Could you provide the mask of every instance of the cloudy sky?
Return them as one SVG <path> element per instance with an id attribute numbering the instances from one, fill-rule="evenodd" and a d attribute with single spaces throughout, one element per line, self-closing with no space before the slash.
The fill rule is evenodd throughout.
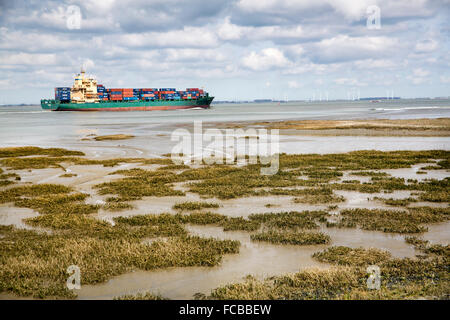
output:
<path id="1" fill-rule="evenodd" d="M 122 0 L 40 1 L 0 0 L 0 104 L 13 103 L 36 103 L 42 98 L 52 97 L 54 86 L 71 86 L 74 74 L 84 65 L 105 87 L 204 87 L 220 100 L 267 98 L 309 99 L 327 96 L 331 99 L 347 98 L 358 93 L 362 97 L 392 94 L 403 97 L 450 96 L 450 0 L 179 0 L 130 1 Z M 376 11 L 375 5 L 380 9 L 380 24 L 377 26 Z"/>

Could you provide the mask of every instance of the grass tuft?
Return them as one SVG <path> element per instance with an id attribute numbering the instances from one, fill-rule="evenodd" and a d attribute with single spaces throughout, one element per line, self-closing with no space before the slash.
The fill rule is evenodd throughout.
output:
<path id="1" fill-rule="evenodd" d="M 176 210 L 183 211 L 189 211 L 200 210 L 206 208 L 219 208 L 220 205 L 216 203 L 200 202 L 182 202 L 184 203 L 179 203 L 175 204 L 172 208 Z"/>
<path id="2" fill-rule="evenodd" d="M 58 177 L 63 178 L 67 178 L 76 177 L 77 175 L 78 174 L 70 173 L 65 173 L 67 174 L 63 174 Z"/>
<path id="3" fill-rule="evenodd" d="M 134 138 L 136 136 L 131 135 L 121 134 L 116 134 L 112 135 L 109 135 L 97 136 L 93 138 L 97 141 L 114 140 L 122 140 Z"/>
<path id="4" fill-rule="evenodd" d="M 282 231 L 270 230 L 268 231 L 263 231 L 259 233 L 251 235 L 251 240 L 256 241 L 261 241 L 268 242 L 276 244 L 286 244 L 303 245 L 322 244 L 326 244 L 330 242 L 330 237 L 327 235 L 320 232 L 294 231 Z"/>
<path id="5" fill-rule="evenodd" d="M 0 148 L 0 158 L 17 157 L 30 156 L 43 155 L 55 157 L 66 156 L 84 156 L 84 153 L 80 151 L 74 151 L 61 148 L 43 148 L 27 146 L 28 147 L 14 147 Z"/>
<path id="6" fill-rule="evenodd" d="M 360 248 L 352 248 L 340 246 L 333 246 L 321 252 L 314 253 L 313 257 L 319 261 L 324 262 L 341 265 L 361 266 L 372 265 L 385 261 L 391 258 L 391 254 L 389 252 L 380 250 L 375 248 L 366 249 Z"/>
<path id="7" fill-rule="evenodd" d="M 402 233 L 417 233 L 424 232 L 428 229 L 420 224 L 448 221 L 449 208 L 409 208 L 408 211 L 372 209 L 348 209 L 341 211 L 342 219 L 338 222 L 336 226 L 341 227 L 359 227 L 366 230 L 376 230 L 385 232 Z"/>
<path id="8" fill-rule="evenodd" d="M 225 220 L 221 223 L 221 227 L 222 226 L 224 231 L 235 231 L 239 230 L 244 231 L 254 231 L 260 228 L 260 223 L 257 221 L 251 220 L 247 220 L 241 217 L 232 217 Z"/>

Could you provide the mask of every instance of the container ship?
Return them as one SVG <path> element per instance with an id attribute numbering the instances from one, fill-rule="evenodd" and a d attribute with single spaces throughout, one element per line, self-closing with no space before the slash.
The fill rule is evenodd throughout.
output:
<path id="1" fill-rule="evenodd" d="M 209 108 L 214 98 L 202 89 L 196 88 L 188 88 L 183 91 L 178 91 L 174 88 L 113 88 L 107 89 L 93 78 L 87 77 L 83 69 L 75 78 L 73 87 L 61 87 L 55 88 L 55 99 L 45 99 L 41 100 L 41 107 L 46 110 L 61 111 L 131 111 L 136 110 L 140 111 L 163 110 L 198 108 Z"/>

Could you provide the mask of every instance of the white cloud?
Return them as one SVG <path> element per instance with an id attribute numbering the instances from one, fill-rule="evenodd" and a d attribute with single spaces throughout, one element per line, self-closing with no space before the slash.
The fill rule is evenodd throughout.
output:
<path id="1" fill-rule="evenodd" d="M 60 51 L 76 47 L 80 49 L 89 47 L 90 43 L 89 39 L 82 41 L 78 39 L 72 39 L 60 34 L 56 34 L 44 33 L 32 31 L 33 32 L 27 31 L 28 32 L 9 30 L 8 28 L 2 27 L 0 30 L 0 49 L 11 50 L 19 50 L 23 52 L 49 52 Z"/>
<path id="2" fill-rule="evenodd" d="M 367 86 L 367 83 L 366 83 L 354 78 L 338 78 L 334 80 L 335 83 L 339 85 L 350 86 Z"/>
<path id="3" fill-rule="evenodd" d="M 417 68 L 413 70 L 413 75 L 417 77 L 425 77 L 429 75 L 431 73 L 427 70 L 425 70 L 421 68 Z"/>
<path id="4" fill-rule="evenodd" d="M 415 52 L 422 53 L 426 53 L 435 51 L 438 47 L 438 42 L 432 39 L 426 39 L 428 40 L 423 40 L 419 42 L 415 45 Z"/>
<path id="5" fill-rule="evenodd" d="M 13 87 L 12 81 L 9 79 L 1 79 L 0 82 L 0 89 L 4 90 L 9 88 Z"/>
<path id="6" fill-rule="evenodd" d="M 450 83 L 450 76 L 440 76 L 440 80 L 441 82 L 446 84 Z"/>
<path id="7" fill-rule="evenodd" d="M 289 60 L 284 56 L 283 52 L 276 48 L 266 48 L 261 51 L 261 53 L 252 52 L 248 55 L 242 59 L 242 64 L 246 67 L 253 70 L 257 71 L 266 70 L 270 69 L 274 67 L 284 67 L 290 64 Z"/>
<path id="8" fill-rule="evenodd" d="M 243 28 L 234 24 L 230 23 L 230 16 L 226 17 L 225 22 L 221 25 L 219 27 L 217 32 L 219 37 L 224 40 L 235 40 L 239 39 L 243 36 L 243 32 L 244 32 Z"/>
<path id="9" fill-rule="evenodd" d="M 293 90 L 301 99 L 311 95 L 313 88 L 330 84 L 355 87 L 366 85 L 365 93 L 376 94 L 377 89 L 389 84 L 404 88 L 405 96 L 445 95 L 446 84 L 450 83 L 446 71 L 450 66 L 448 51 L 448 9 L 449 0 L 247 0 L 226 1 L 136 0 L 71 0 L 64 4 L 51 0 L 45 2 L 27 1 L 16 1 L 10 6 L 0 6 L 0 68 L 3 78 L 2 87 L 20 84 L 32 87 L 68 84 L 83 62 L 88 61 L 88 72 L 95 72 L 105 85 L 123 86 L 156 85 L 196 85 L 196 81 L 208 78 L 204 85 L 214 84 L 217 89 L 216 97 L 231 95 L 235 98 L 242 92 L 250 98 L 259 94 L 256 88 L 279 93 L 287 87 L 294 89 L 301 86 L 303 90 Z M 381 9 L 382 29 L 369 31 L 366 26 L 366 9 L 368 5 L 378 5 Z M 82 19 L 81 30 L 69 30 L 66 24 L 68 4 L 81 7 Z M 49 93 L 36 91 L 36 97 L 26 98 L 35 100 Z M 417 85 L 435 82 L 439 87 Z M 1 92 L 13 100 L 18 98 L 7 92 Z M 260 71 L 266 71 L 267 78 L 260 78 Z M 270 80 L 270 90 L 264 86 Z M 259 83 L 253 87 L 248 83 Z"/>
<path id="10" fill-rule="evenodd" d="M 288 87 L 291 88 L 298 88 L 302 87 L 302 84 L 296 81 L 289 81 L 288 83 Z"/>
<path id="11" fill-rule="evenodd" d="M 426 77 L 430 75 L 430 72 L 421 68 L 417 68 L 413 70 L 413 74 L 407 77 L 408 80 L 415 85 L 418 85 L 431 82 L 430 81 L 430 79 Z"/>
<path id="12" fill-rule="evenodd" d="M 300 1 L 296 0 L 240 0 L 237 5 L 237 7 L 247 12 L 273 12 L 278 13 L 283 12 L 309 10 L 311 9 L 323 7 L 330 7 L 344 16 L 353 19 L 359 19 L 364 14 L 367 7 L 375 1 L 371 0 L 304 0 Z"/>
<path id="13" fill-rule="evenodd" d="M 94 68 L 95 64 L 91 59 L 86 59 L 84 60 L 82 65 L 85 70 L 88 70 Z"/>
<path id="14" fill-rule="evenodd" d="M 100 1 L 96 0 L 79 0 L 80 4 L 82 4 L 84 8 L 91 12 L 96 12 L 100 11 L 105 12 L 106 10 L 108 13 L 117 2 L 116 0 L 104 0 Z"/>
<path id="15" fill-rule="evenodd" d="M 429 79 L 416 77 L 408 77 L 409 80 L 415 85 L 419 85 L 425 83 L 429 81 Z"/>
<path id="16" fill-rule="evenodd" d="M 168 61 L 194 61 L 192 60 L 201 61 L 225 61 L 225 55 L 220 51 L 216 49 L 200 49 L 192 48 L 188 49 L 174 48 L 169 48 L 164 51 L 165 56 Z"/>
<path id="17" fill-rule="evenodd" d="M 290 54 L 297 57 L 302 56 L 305 52 L 305 50 L 303 46 L 299 44 L 295 44 L 297 45 L 291 45 L 287 47 L 286 46 L 286 51 Z"/>
<path id="18" fill-rule="evenodd" d="M 316 9 L 320 9 L 325 12 L 325 8 L 330 8 L 348 20 L 353 21 L 366 17 L 366 9 L 372 5 L 377 5 L 381 10 L 382 17 L 420 17 L 429 15 L 436 9 L 428 5 L 430 3 L 426 0 L 398 0 L 394 1 L 388 0 L 300 0 L 241 0 L 237 3 L 237 7 L 245 12 L 253 13 L 260 12 L 265 13 L 270 12 L 277 13 L 294 14 L 300 12 L 306 12 Z"/>
<path id="19" fill-rule="evenodd" d="M 324 83 L 323 79 L 316 79 L 314 82 L 315 84 L 320 86 L 324 84 Z"/>
<path id="20" fill-rule="evenodd" d="M 335 72 L 341 68 L 342 64 L 318 64 L 309 62 L 308 60 L 303 59 L 299 61 L 294 65 L 284 71 L 283 73 L 288 74 L 302 74 L 306 73 L 323 74 L 327 74 Z"/>
<path id="21" fill-rule="evenodd" d="M 334 8 L 334 9 L 345 17 L 350 20 L 358 20 L 366 14 L 366 9 L 371 5 L 375 5 L 378 1 L 370 0 L 330 0 L 326 2 Z"/>
<path id="22" fill-rule="evenodd" d="M 366 60 L 361 60 L 355 61 L 355 66 L 360 69 L 388 69 L 396 67 L 400 65 L 404 66 L 405 62 L 401 63 L 397 63 L 391 60 L 385 59 L 364 59 Z"/>
<path id="23" fill-rule="evenodd" d="M 218 40 L 215 34 L 206 28 L 198 27 L 186 27 L 181 30 L 176 30 L 165 32 L 151 32 L 127 34 L 119 36 L 114 35 L 110 36 L 112 42 L 118 40 L 120 44 L 130 47 L 165 47 L 172 48 L 181 47 L 185 48 L 214 47 L 218 45 Z"/>
<path id="24" fill-rule="evenodd" d="M 309 36 L 309 34 L 305 32 L 302 26 L 299 25 L 290 27 L 273 26 L 253 27 L 245 29 L 248 38 L 256 40 L 272 39 L 293 38 L 300 39 Z"/>
<path id="25" fill-rule="evenodd" d="M 57 63 L 57 59 L 55 54 L 40 54 L 36 53 L 32 54 L 28 53 L 17 53 L 13 54 L 3 53 L 0 56 L 0 65 L 30 65 L 34 66 L 35 65 L 53 65 Z"/>
<path id="26" fill-rule="evenodd" d="M 303 27 L 302 25 L 298 24 L 290 26 L 280 26 L 276 25 L 264 26 L 241 26 L 230 22 L 230 17 L 226 17 L 224 22 L 218 25 L 216 33 L 219 38 L 226 41 L 240 41 L 241 43 L 268 40 L 276 43 L 285 42 L 295 43 L 303 39 L 314 39 L 319 37 L 323 38 L 327 35 L 329 31 L 327 27 L 325 26 Z"/>
<path id="27" fill-rule="evenodd" d="M 387 36 L 365 37 L 353 37 L 346 35 L 339 35 L 332 38 L 322 40 L 311 48 L 312 54 L 316 59 L 324 61 L 335 61 L 358 60 L 364 58 L 378 59 L 391 54 L 400 47 L 398 39 L 386 37 Z"/>

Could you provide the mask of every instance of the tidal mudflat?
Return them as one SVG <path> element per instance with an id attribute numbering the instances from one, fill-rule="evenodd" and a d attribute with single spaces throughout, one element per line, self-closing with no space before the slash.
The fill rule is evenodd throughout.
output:
<path id="1" fill-rule="evenodd" d="M 91 159 L 79 151 L 30 147 L 0 149 L 1 186 L 0 191 L 0 287 L 3 297 L 30 298 L 76 298 L 85 299 L 126 297 L 184 299 L 297 299 L 448 298 L 450 289 L 448 268 L 449 210 L 449 150 L 404 151 L 359 151 L 329 154 L 280 154 L 280 171 L 272 176 L 259 175 L 261 165 L 202 165 L 193 167 L 173 164 L 170 158 L 133 158 Z M 368 275 L 365 269 L 372 264 L 378 265 L 385 280 L 378 291 L 369 290 L 365 285 Z M 66 288 L 67 268 L 76 264 L 81 270 L 82 290 L 70 290 Z"/>

